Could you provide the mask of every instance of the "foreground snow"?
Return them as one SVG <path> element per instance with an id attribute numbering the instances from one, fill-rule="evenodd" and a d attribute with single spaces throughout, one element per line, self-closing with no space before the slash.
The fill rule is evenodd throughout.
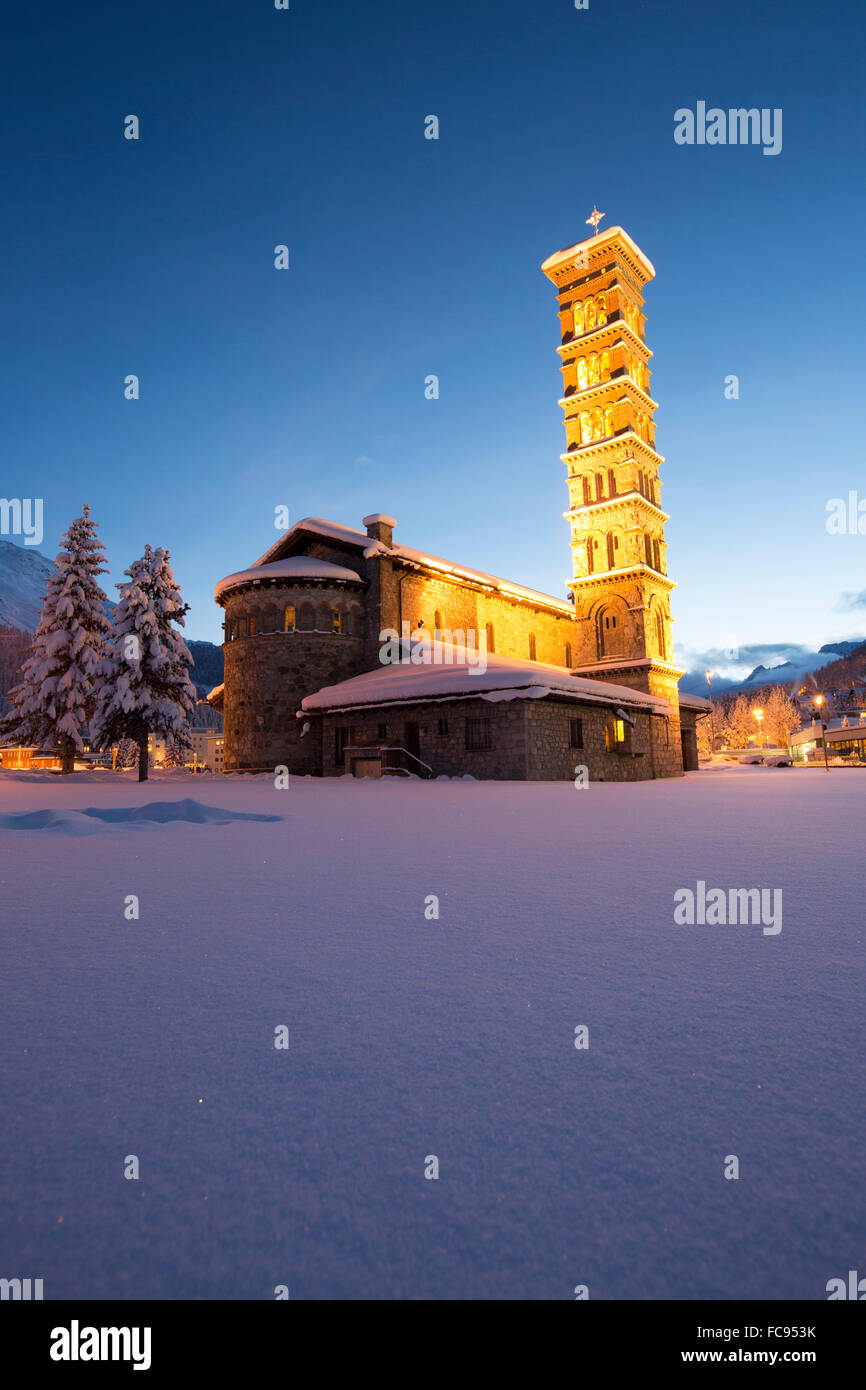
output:
<path id="1" fill-rule="evenodd" d="M 866 775 L 732 766 L 677 781 L 624 785 L 298 781 L 278 792 L 270 779 L 157 778 L 154 785 L 97 773 L 68 781 L 44 774 L 0 775 L 0 813 L 50 812 L 60 819 L 184 800 L 279 821 L 159 818 L 150 836 L 96 816 L 98 833 L 72 838 L 44 828 L 0 830 L 6 924 L 2 933 L 4 1138 L 3 1275 L 44 1279 L 46 1298 L 270 1298 L 280 1283 L 300 1298 L 566 1298 L 583 1282 L 593 1298 L 824 1298 L 827 1279 L 864 1267 L 866 1158 L 862 1029 L 862 843 Z M 775 937 L 755 926 L 675 926 L 672 895 L 700 880 L 712 886 L 781 888 L 784 929 Z M 139 1156 L 140 1181 L 123 1179 L 125 1156 Z M 290 1050 L 274 1050 L 274 1028 L 289 1026 Z M 739 1156 L 740 1180 L 723 1179 L 725 1157 Z M 424 1180 L 425 1157 L 439 1158 L 439 1181 Z M 587 1052 L 572 1045 L 578 1024 L 591 1030 Z M 439 896 L 440 919 L 425 918 L 425 898 Z M 125 918 L 129 895 L 140 898 L 140 919 Z"/>

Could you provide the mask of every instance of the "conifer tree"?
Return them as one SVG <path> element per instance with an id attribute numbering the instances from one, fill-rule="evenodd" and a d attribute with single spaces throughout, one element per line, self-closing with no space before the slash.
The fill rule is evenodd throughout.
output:
<path id="1" fill-rule="evenodd" d="M 76 753 L 82 753 L 95 703 L 94 674 L 104 651 L 109 624 L 104 607 L 107 598 L 96 577 L 107 571 L 88 505 L 62 538 L 63 548 L 55 559 L 55 572 L 50 576 L 34 641 L 21 668 L 21 681 L 8 695 L 14 707 L 2 721 L 2 741 L 26 743 L 60 754 L 62 774 L 72 773 Z"/>
<path id="2" fill-rule="evenodd" d="M 98 669 L 99 689 L 93 724 L 94 736 L 103 748 L 122 739 L 132 739 L 138 747 L 139 782 L 148 779 L 148 735 L 161 733 L 176 746 L 188 743 L 187 727 L 195 702 L 195 689 L 188 677 L 194 660 L 175 625 L 183 626 L 188 605 L 184 604 L 169 563 L 168 551 L 145 546 L 144 555 L 125 571 L 130 582 L 118 586 L 122 594 L 116 608 L 107 651 Z"/>

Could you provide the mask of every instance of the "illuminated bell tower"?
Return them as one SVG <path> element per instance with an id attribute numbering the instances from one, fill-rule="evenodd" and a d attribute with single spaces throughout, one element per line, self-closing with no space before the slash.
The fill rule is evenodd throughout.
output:
<path id="1" fill-rule="evenodd" d="M 674 664 L 669 594 L 675 586 L 667 575 L 664 524 L 668 518 L 661 506 L 659 470 L 663 460 L 655 450 L 654 401 L 650 393 L 650 350 L 646 347 L 643 290 L 656 271 L 622 227 L 596 231 L 601 216 L 595 209 L 589 220 L 596 234 L 546 259 L 541 268 L 557 288 L 562 331 L 560 348 L 567 451 L 561 457 L 568 470 L 569 510 L 565 515 L 570 522 L 576 626 L 575 674 L 625 685 L 664 697 L 671 706 L 671 715 L 653 718 L 653 774 L 660 777 L 682 772 L 677 684 L 683 670 Z"/>

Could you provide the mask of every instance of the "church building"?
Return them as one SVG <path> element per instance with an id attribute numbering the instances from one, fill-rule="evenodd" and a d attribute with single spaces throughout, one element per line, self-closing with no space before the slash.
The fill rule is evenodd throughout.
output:
<path id="1" fill-rule="evenodd" d="M 298 775 L 419 775 L 510 779 L 631 780 L 675 776 L 697 767 L 696 719 L 709 708 L 702 698 L 677 694 L 681 669 L 674 662 L 660 475 L 663 459 L 656 451 L 642 290 L 656 272 L 622 227 L 599 233 L 594 212 L 595 235 L 548 258 L 541 268 L 557 290 L 564 421 L 572 571 L 568 597 L 558 598 L 402 544 L 395 519 L 377 512 L 362 519 L 363 530 L 316 518 L 300 520 L 248 568 L 221 579 L 214 595 L 225 613 L 225 679 L 208 699 L 224 712 L 224 769 L 229 772 L 285 768 Z"/>

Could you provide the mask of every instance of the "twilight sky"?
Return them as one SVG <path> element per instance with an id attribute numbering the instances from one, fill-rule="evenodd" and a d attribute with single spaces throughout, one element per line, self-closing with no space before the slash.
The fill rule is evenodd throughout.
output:
<path id="1" fill-rule="evenodd" d="M 678 657 L 788 640 L 809 646 L 866 633 L 866 536 L 827 534 L 827 501 L 866 491 L 861 431 L 864 286 L 860 248 L 864 219 L 863 6 L 855 0 L 820 8 L 805 0 L 646 3 L 594 0 L 581 12 L 569 0 L 295 1 L 281 12 L 268 0 L 71 5 L 52 0 L 7 16 L 0 101 L 5 139 L 2 305 L 6 349 L 0 382 L 5 438 L 2 495 L 45 498 L 45 555 L 86 500 L 100 524 L 115 582 L 146 542 L 167 546 L 191 609 L 187 635 L 221 641 L 214 581 L 254 560 L 274 541 L 274 507 L 358 526 L 371 510 L 395 515 L 401 541 L 560 595 L 570 572 L 555 292 L 538 267 L 547 255 L 584 237 L 593 202 L 635 239 L 657 268 L 646 302 L 662 475 Z M 674 112 L 697 105 L 783 109 L 782 152 L 765 156 L 759 146 L 676 145 Z M 140 117 L 140 141 L 122 138 L 127 114 Z M 139 375 L 141 399 L 124 400 L 126 374 Z M 289 245 L 290 270 L 274 269 L 276 244 Z M 440 140 L 424 140 L 426 115 L 439 116 Z M 439 375 L 440 399 L 425 400 L 424 378 Z M 727 375 L 739 376 L 739 400 L 724 398 Z"/>

